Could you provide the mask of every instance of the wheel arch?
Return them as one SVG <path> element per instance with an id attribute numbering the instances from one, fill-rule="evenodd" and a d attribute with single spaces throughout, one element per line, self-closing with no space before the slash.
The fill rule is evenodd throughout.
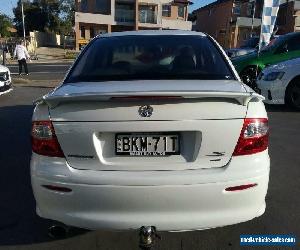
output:
<path id="1" fill-rule="evenodd" d="M 285 93 L 284 98 L 286 104 L 287 102 L 287 92 L 288 90 L 292 85 L 293 84 L 298 81 L 300 82 L 300 74 L 298 75 L 297 75 L 290 80 L 285 89 Z"/>

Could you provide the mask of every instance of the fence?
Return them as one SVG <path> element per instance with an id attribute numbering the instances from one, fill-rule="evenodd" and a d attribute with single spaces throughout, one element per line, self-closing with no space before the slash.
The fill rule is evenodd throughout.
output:
<path id="1" fill-rule="evenodd" d="M 75 48 L 75 40 L 71 38 L 73 37 L 61 35 L 53 33 L 34 31 L 36 32 L 30 32 L 30 36 L 35 42 L 35 47 L 53 47 L 64 46 L 71 47 Z"/>
<path id="2" fill-rule="evenodd" d="M 2 63 L 3 59 L 3 51 L 4 49 L 7 51 L 6 56 L 7 63 L 10 63 L 11 60 L 13 60 L 14 52 L 16 45 L 20 40 L 24 40 L 24 38 L 22 37 L 12 37 L 10 38 L 0 38 L 0 64 Z M 26 47 L 30 55 L 34 58 L 34 55 L 36 55 L 36 42 L 34 37 L 26 37 Z"/>

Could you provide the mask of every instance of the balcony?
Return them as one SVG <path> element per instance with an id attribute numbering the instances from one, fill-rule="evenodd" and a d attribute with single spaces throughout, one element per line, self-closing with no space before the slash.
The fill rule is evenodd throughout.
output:
<path id="1" fill-rule="evenodd" d="M 165 29 L 172 29 L 187 30 L 191 30 L 192 28 L 192 22 L 189 21 L 179 20 L 162 19 L 162 28 Z"/>
<path id="2" fill-rule="evenodd" d="M 259 27 L 261 24 L 261 19 L 257 18 L 254 18 L 253 20 L 253 24 L 252 23 L 252 18 L 246 17 L 237 17 L 236 21 L 236 25 L 238 26 L 247 27 L 251 27 L 253 25 L 254 28 L 255 27 Z"/>
<path id="3" fill-rule="evenodd" d="M 295 25 L 296 27 L 300 27 L 300 16 L 296 16 L 295 19 Z"/>
<path id="4" fill-rule="evenodd" d="M 296 10 L 300 10 L 300 0 L 296 0 L 294 3 L 294 9 Z"/>
<path id="5" fill-rule="evenodd" d="M 114 17 L 111 15 L 96 14 L 90 13 L 75 12 L 75 22 L 80 23 L 84 23 L 101 24 L 108 24 L 113 25 L 114 23 Z"/>
<path id="6" fill-rule="evenodd" d="M 156 11 L 155 11 L 148 9 L 142 9 L 140 10 L 139 11 L 139 22 L 142 23 L 147 23 L 156 24 L 157 22 L 157 16 Z"/>
<path id="7" fill-rule="evenodd" d="M 131 23 L 135 21 L 135 10 L 121 9 L 116 9 L 115 12 L 115 21 L 118 22 L 127 23 Z"/>

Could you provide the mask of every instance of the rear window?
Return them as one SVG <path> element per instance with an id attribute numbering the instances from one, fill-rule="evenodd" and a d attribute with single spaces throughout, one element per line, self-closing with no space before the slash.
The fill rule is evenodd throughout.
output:
<path id="1" fill-rule="evenodd" d="M 136 36 L 127 36 L 105 37 L 96 39 L 92 43 L 83 53 L 67 78 L 66 82 L 99 81 L 145 79 L 225 79 L 235 79 L 229 66 L 226 62 L 223 56 L 213 43 L 206 37 L 199 36 L 169 35 L 159 36 L 140 35 Z"/>

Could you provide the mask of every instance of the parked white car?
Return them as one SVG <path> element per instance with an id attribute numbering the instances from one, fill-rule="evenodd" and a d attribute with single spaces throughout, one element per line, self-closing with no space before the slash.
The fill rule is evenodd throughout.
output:
<path id="1" fill-rule="evenodd" d="M 10 70 L 6 67 L 2 65 L 0 65 L 0 93 L 7 90 L 11 88 L 11 79 Z"/>
<path id="2" fill-rule="evenodd" d="M 300 58 L 285 61 L 268 67 L 264 69 L 258 77 L 257 86 L 261 90 L 261 94 L 265 97 L 265 102 L 269 104 L 287 104 L 297 109 L 300 109 Z"/>
<path id="3" fill-rule="evenodd" d="M 176 231 L 212 228 L 246 221 L 263 214 L 266 206 L 265 201 L 268 186 L 270 162 L 268 152 L 268 120 L 262 97 L 243 84 L 226 54 L 213 39 L 202 33 L 187 31 L 141 31 L 105 34 L 93 40 L 82 52 L 66 77 L 62 85 L 39 100 L 34 111 L 32 121 L 32 146 L 31 173 L 32 185 L 37 205 L 37 213 L 42 217 L 59 221 L 67 225 L 92 229 L 109 229 L 120 230 L 137 229 L 143 226 L 156 226 L 157 230 Z"/>

